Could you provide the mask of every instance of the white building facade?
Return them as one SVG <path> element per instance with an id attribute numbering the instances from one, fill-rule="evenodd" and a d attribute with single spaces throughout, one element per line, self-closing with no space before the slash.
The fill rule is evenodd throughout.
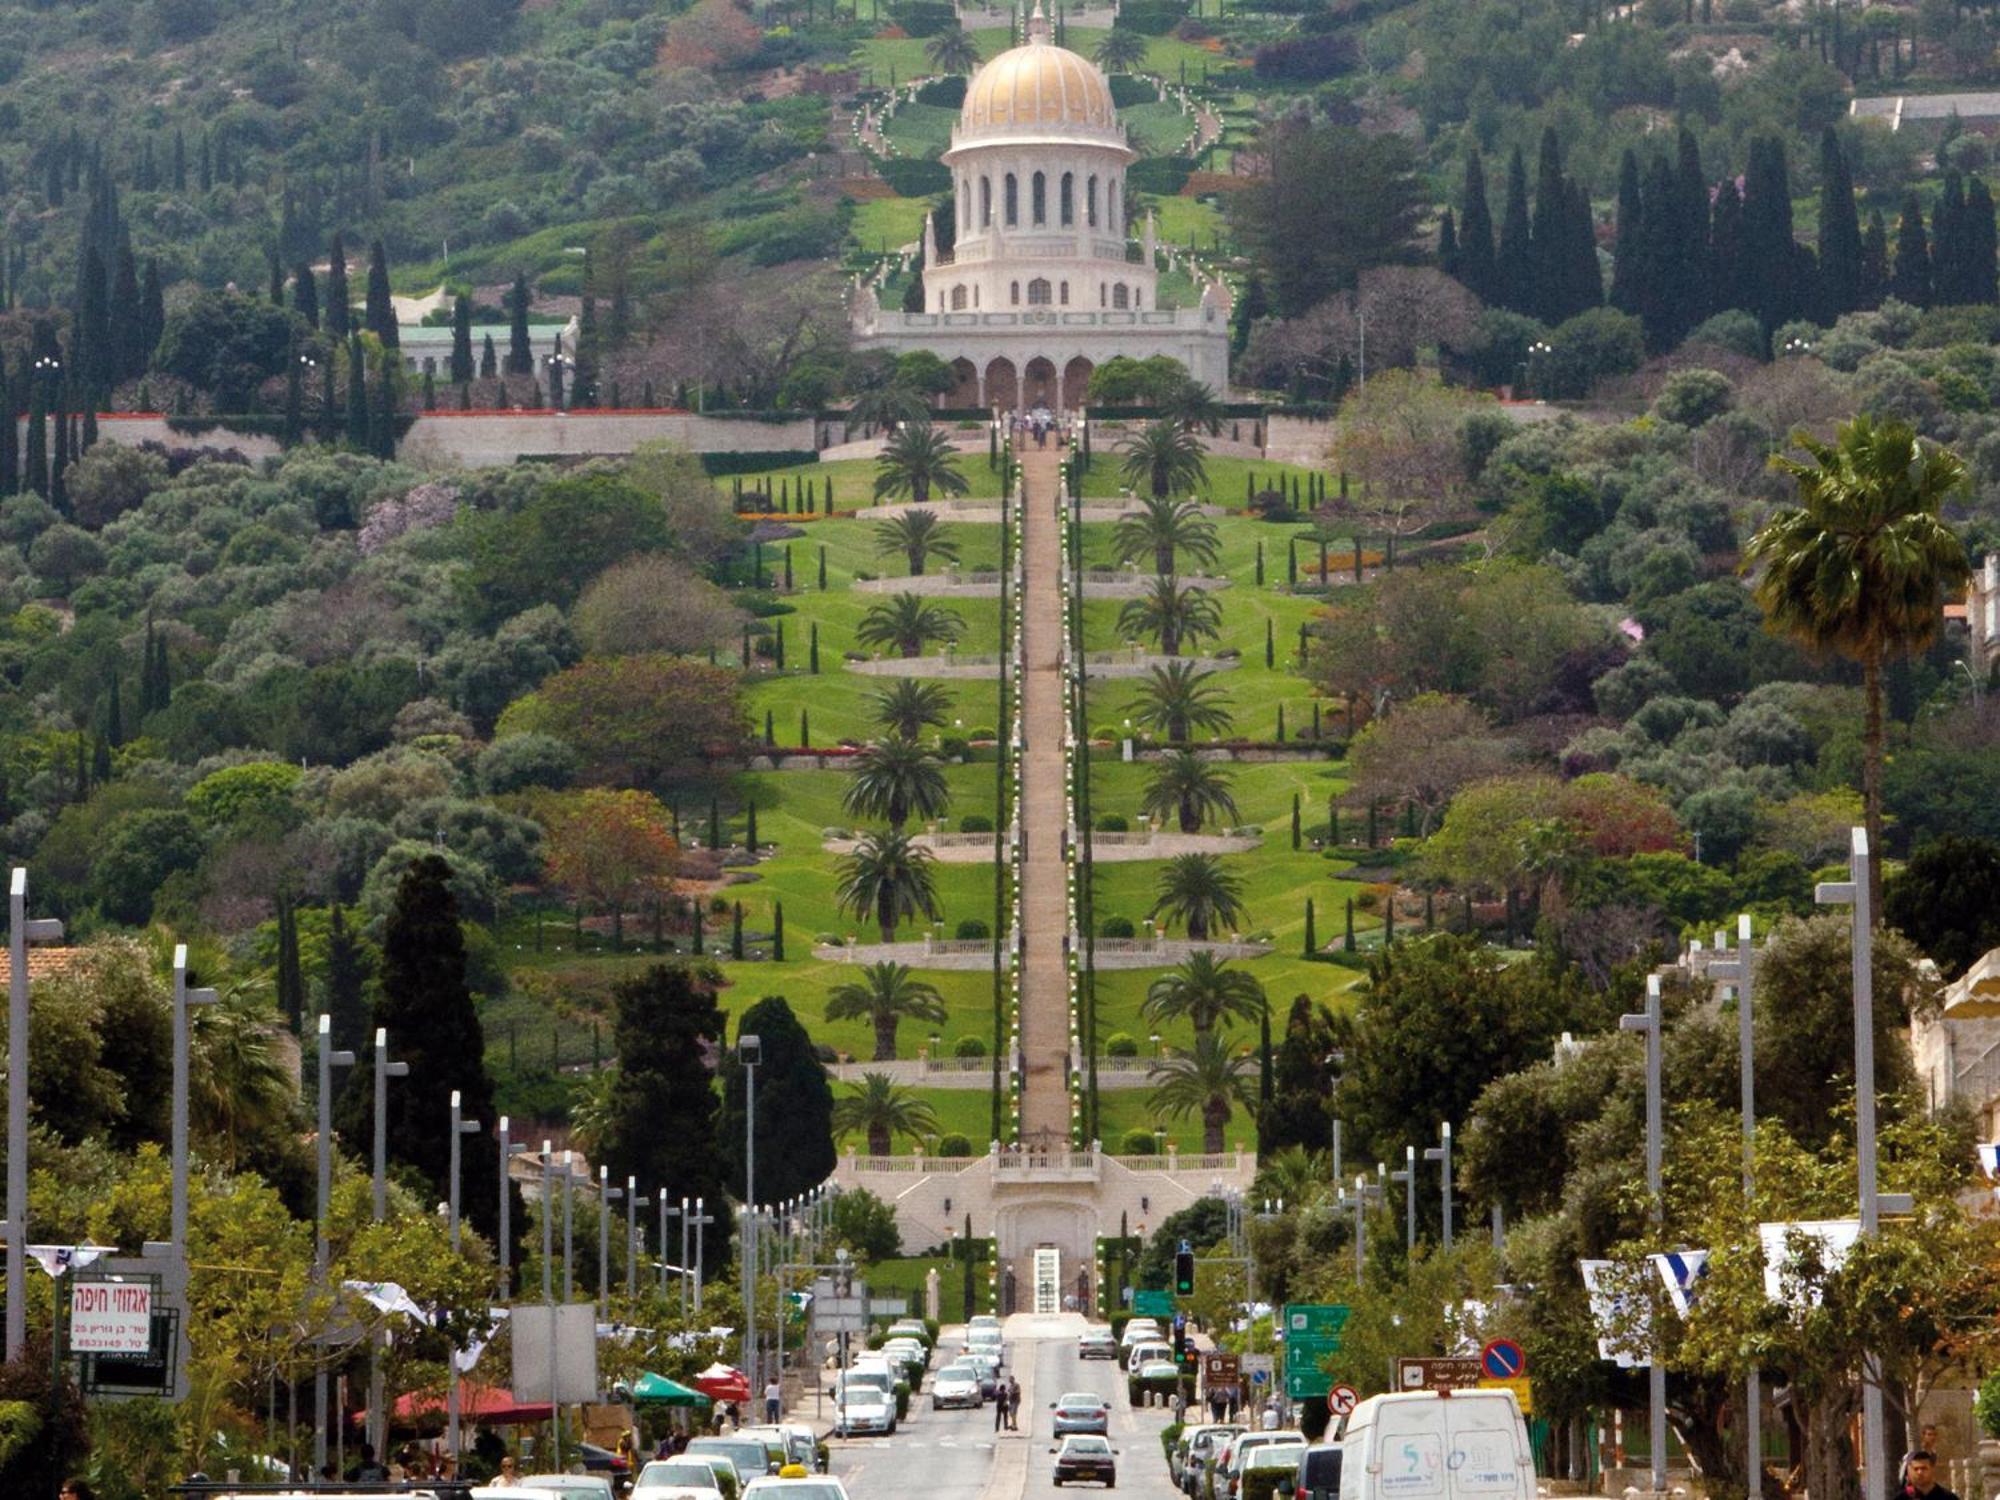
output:
<path id="1" fill-rule="evenodd" d="M 1125 169 L 1138 158 L 1116 120 L 1108 80 L 1090 61 L 1049 41 L 1049 25 L 1038 9 L 1028 28 L 1028 42 L 991 59 L 972 78 L 943 163 L 953 172 L 956 244 L 940 253 L 927 217 L 924 236 L 924 312 L 885 311 L 867 286 L 856 291 L 852 319 L 862 348 L 931 351 L 953 368 L 959 383 L 941 399 L 946 406 L 1012 409 L 1079 407 L 1091 372 L 1108 358 L 1170 355 L 1218 394 L 1227 389 L 1229 293 L 1211 282 L 1194 308 L 1160 309 L 1153 225 L 1146 223 L 1135 251 L 1126 219 Z"/>

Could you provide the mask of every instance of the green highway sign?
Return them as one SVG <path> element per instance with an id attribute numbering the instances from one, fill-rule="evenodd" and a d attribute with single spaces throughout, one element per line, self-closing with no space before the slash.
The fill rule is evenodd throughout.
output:
<path id="1" fill-rule="evenodd" d="M 1332 1378 L 1322 1367 L 1322 1360 L 1340 1349 L 1341 1333 L 1351 1311 L 1346 1305 L 1295 1304 L 1284 1307 L 1281 1325 L 1285 1341 L 1285 1385 L 1288 1398 L 1295 1400 L 1329 1397 Z"/>
<path id="2" fill-rule="evenodd" d="M 1172 1317 L 1174 1313 L 1173 1295 L 1165 1289 L 1134 1289 L 1132 1300 L 1132 1311 L 1136 1316 Z"/>
<path id="3" fill-rule="evenodd" d="M 1282 1328 L 1288 1341 L 1301 1337 L 1312 1339 L 1330 1339 L 1337 1349 L 1341 1332 L 1350 1315 L 1349 1306 L 1334 1304 L 1289 1304 L 1284 1307 Z"/>

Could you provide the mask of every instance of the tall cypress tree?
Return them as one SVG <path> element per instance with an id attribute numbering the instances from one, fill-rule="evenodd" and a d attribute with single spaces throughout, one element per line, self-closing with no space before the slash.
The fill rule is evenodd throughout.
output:
<path id="1" fill-rule="evenodd" d="M 1567 222 L 1566 187 L 1563 179 L 1559 141 L 1553 127 L 1545 127 L 1540 139 L 1536 185 L 1530 232 L 1530 261 L 1532 281 L 1527 311 L 1548 323 L 1559 323 L 1566 314 L 1568 297 L 1563 274 L 1564 255 L 1562 248 Z"/>
<path id="2" fill-rule="evenodd" d="M 386 349 L 394 350 L 399 347 L 398 329 L 392 301 L 385 246 L 379 238 L 372 243 L 370 266 L 366 283 L 365 327 L 376 335 Z"/>
<path id="3" fill-rule="evenodd" d="M 534 373 L 532 348 L 529 337 L 528 313 L 530 294 L 525 274 L 517 274 L 510 297 L 510 348 L 506 360 L 505 370 L 508 375 L 530 375 Z"/>
<path id="4" fill-rule="evenodd" d="M 345 338 L 351 331 L 351 301 L 348 284 L 344 243 L 341 235 L 336 231 L 332 239 L 323 316 L 324 326 L 327 332 L 337 338 Z"/>
<path id="5" fill-rule="evenodd" d="M 9 386 L 4 377 L 4 366 L 0 366 L 0 497 L 11 496 L 19 492 L 20 458 L 18 411 L 15 392 L 18 387 Z"/>
<path id="6" fill-rule="evenodd" d="M 1638 251 L 1634 267 L 1636 294 L 1648 344 L 1655 352 L 1670 349 L 1678 337 L 1680 313 L 1673 300 L 1675 244 L 1675 187 L 1672 168 L 1663 156 L 1655 156 L 1647 165 L 1643 184 Z"/>
<path id="7" fill-rule="evenodd" d="M 119 247 L 110 290 L 108 323 L 111 340 L 110 384 L 133 380 L 143 374 L 151 352 L 143 347 L 144 327 L 143 301 L 135 257 L 127 242 Z"/>
<path id="8" fill-rule="evenodd" d="M 87 243 L 83 250 L 75 297 L 69 373 L 80 391 L 90 392 L 105 388 L 111 383 L 113 361 L 111 345 L 106 264 L 95 243 Z"/>
<path id="9" fill-rule="evenodd" d="M 308 263 L 301 261 L 295 269 L 293 283 L 293 309 L 316 331 L 320 325 L 320 310 L 316 277 Z"/>
<path id="10" fill-rule="evenodd" d="M 1801 259 L 1793 234 L 1792 208 L 1784 144 L 1779 138 L 1767 136 L 1752 140 L 1745 182 L 1744 217 L 1744 279 L 1753 310 L 1767 333 L 1801 311 Z"/>
<path id="11" fill-rule="evenodd" d="M 342 905 L 336 901 L 331 911 L 324 983 L 324 1009 L 329 1018 L 332 1044 L 338 1049 L 361 1052 L 368 1031 L 369 1009 L 366 1000 L 366 988 L 371 975 L 370 955 L 364 937 L 348 925 Z"/>
<path id="12" fill-rule="evenodd" d="M 1708 271 L 1713 304 L 1718 310 L 1747 309 L 1749 299 L 1743 283 L 1743 202 L 1734 177 L 1726 177 L 1718 186 L 1712 207 L 1709 237 Z"/>
<path id="13" fill-rule="evenodd" d="M 450 361 L 450 378 L 455 383 L 463 383 L 473 378 L 474 364 L 471 336 L 471 306 L 468 298 L 461 295 L 455 299 L 453 310 L 453 337 Z"/>
<path id="14" fill-rule="evenodd" d="M 1588 191 L 1581 182 L 1569 178 L 1565 184 L 1565 229 L 1563 241 L 1565 316 L 1571 316 L 1601 306 L 1604 298 L 1603 276 L 1597 248 L 1594 217 Z"/>
<path id="15" fill-rule="evenodd" d="M 1920 203 L 1913 191 L 1906 194 L 1897 238 L 1894 267 L 1889 282 L 1889 294 L 1913 306 L 1926 307 L 1931 304 L 1932 270 L 1927 237 Z"/>
<path id="16" fill-rule="evenodd" d="M 35 375 L 30 381 L 30 401 L 27 420 L 26 443 L 26 483 L 28 489 L 46 499 L 49 493 L 46 416 L 47 412 L 46 379 Z"/>
<path id="17" fill-rule="evenodd" d="M 1458 231 L 1460 281 L 1483 301 L 1492 302 L 1496 299 L 1496 257 L 1493 225 L 1488 203 L 1485 171 L 1480 153 L 1475 149 L 1468 153 L 1465 164 Z"/>
<path id="18" fill-rule="evenodd" d="M 1452 207 L 1448 206 L 1443 211 L 1440 223 L 1437 252 L 1439 267 L 1446 275 L 1458 278 L 1461 268 L 1455 215 Z"/>
<path id="19" fill-rule="evenodd" d="M 1937 305 L 1958 305 L 1968 300 L 1964 292 L 1965 264 L 1962 249 L 1961 223 L 1963 208 L 1963 186 L 1957 171 L 1948 171 L 1943 191 L 1932 214 L 1930 244 L 1932 272 L 1932 300 Z"/>
<path id="20" fill-rule="evenodd" d="M 347 347 L 349 371 L 348 377 L 346 421 L 346 441 L 355 452 L 369 452 L 369 413 L 367 398 L 364 350 L 359 335 L 350 335 Z"/>
<path id="21" fill-rule="evenodd" d="M 1636 154 L 1629 146 L 1621 155 L 1617 191 L 1614 261 L 1610 300 L 1613 307 L 1636 316 L 1643 306 L 1641 277 L 1639 264 L 1643 230 L 1643 202 L 1640 170 Z"/>
<path id="22" fill-rule="evenodd" d="M 126 740 L 123 718 L 120 675 L 115 669 L 109 676 L 104 738 L 112 749 L 123 745 Z"/>
<path id="23" fill-rule="evenodd" d="M 770 995 L 747 1007 L 738 1021 L 738 1033 L 760 1037 L 763 1059 L 756 1082 L 756 1188 L 760 1199 L 781 1201 L 801 1194 L 825 1179 L 835 1167 L 831 1122 L 833 1103 L 831 1088 L 810 1037 L 784 999 Z M 723 1053 L 721 1136 L 729 1180 L 743 1182 L 743 1148 L 745 1137 L 745 1076 L 732 1047 Z"/>
<path id="24" fill-rule="evenodd" d="M 1529 207 L 1526 169 L 1518 146 L 1510 157 L 1506 197 L 1496 259 L 1495 288 L 1499 304 L 1511 310 L 1533 316 L 1535 312 L 1537 281 L 1534 271 L 1532 245 L 1532 223 Z"/>
<path id="25" fill-rule="evenodd" d="M 69 395 L 66 382 L 56 392 L 56 404 L 52 412 L 48 500 L 53 509 L 66 517 L 71 514 L 67 490 L 67 472 L 71 459 L 68 413 Z"/>
<path id="26" fill-rule="evenodd" d="M 493 338 L 490 332 L 484 335 L 480 359 L 479 376 L 483 379 L 492 379 L 498 376 L 498 363 L 496 350 Z"/>
<path id="27" fill-rule="evenodd" d="M 1684 127 L 1678 133 L 1673 183 L 1672 230 L 1667 269 L 1673 303 L 1672 321 L 1675 342 L 1706 316 L 1712 307 L 1706 276 L 1710 197 L 1699 149 L 1692 131 Z"/>
<path id="28" fill-rule="evenodd" d="M 376 457 L 388 461 L 395 457 L 397 426 L 400 404 L 400 359 L 393 353 L 384 357 L 375 379 L 369 415 L 368 451 Z"/>
<path id="29" fill-rule="evenodd" d="M 140 342 L 145 364 L 151 363 L 164 330 L 165 321 L 163 283 L 157 259 L 149 258 L 145 272 L 141 295 L 142 314 L 143 318 Z"/>
<path id="30" fill-rule="evenodd" d="M 1830 323 L 1841 314 L 1862 307 L 1863 249 L 1859 216 L 1848 162 L 1833 126 L 1823 129 L 1820 146 L 1819 255 L 1824 321 Z"/>
<path id="31" fill-rule="evenodd" d="M 176 127 L 173 140 L 172 157 L 172 185 L 175 192 L 186 193 L 188 185 L 187 156 L 185 137 L 181 129 Z"/>
<path id="32" fill-rule="evenodd" d="M 1983 178 L 1974 173 L 1969 180 L 1963 212 L 1963 253 L 1965 264 L 1965 291 L 1968 302 L 1988 305 L 2000 299 L 2000 267 L 1996 267 L 1996 238 L 1995 203 Z"/>

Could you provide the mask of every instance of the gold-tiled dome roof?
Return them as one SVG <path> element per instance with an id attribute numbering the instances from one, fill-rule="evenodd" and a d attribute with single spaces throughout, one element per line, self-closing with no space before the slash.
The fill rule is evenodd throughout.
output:
<path id="1" fill-rule="evenodd" d="M 1093 133 L 1115 131 L 1115 115 L 1106 77 L 1083 56 L 1037 38 L 992 58 L 974 75 L 967 89 L 959 123 L 962 130 L 980 133 L 1083 128 Z"/>

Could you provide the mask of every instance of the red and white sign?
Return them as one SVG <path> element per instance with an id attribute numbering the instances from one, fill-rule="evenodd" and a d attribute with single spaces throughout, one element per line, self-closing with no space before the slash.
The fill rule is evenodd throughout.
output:
<path id="1" fill-rule="evenodd" d="M 1351 1385 L 1337 1384 L 1331 1387 L 1328 1397 L 1328 1407 L 1331 1414 L 1336 1417 L 1343 1417 L 1352 1413 L 1358 1402 L 1358 1393 Z"/>
<path id="2" fill-rule="evenodd" d="M 73 1284 L 67 1340 L 71 1351 L 81 1354 L 142 1355 L 152 1351 L 152 1286 L 144 1282 L 81 1281 Z"/>

